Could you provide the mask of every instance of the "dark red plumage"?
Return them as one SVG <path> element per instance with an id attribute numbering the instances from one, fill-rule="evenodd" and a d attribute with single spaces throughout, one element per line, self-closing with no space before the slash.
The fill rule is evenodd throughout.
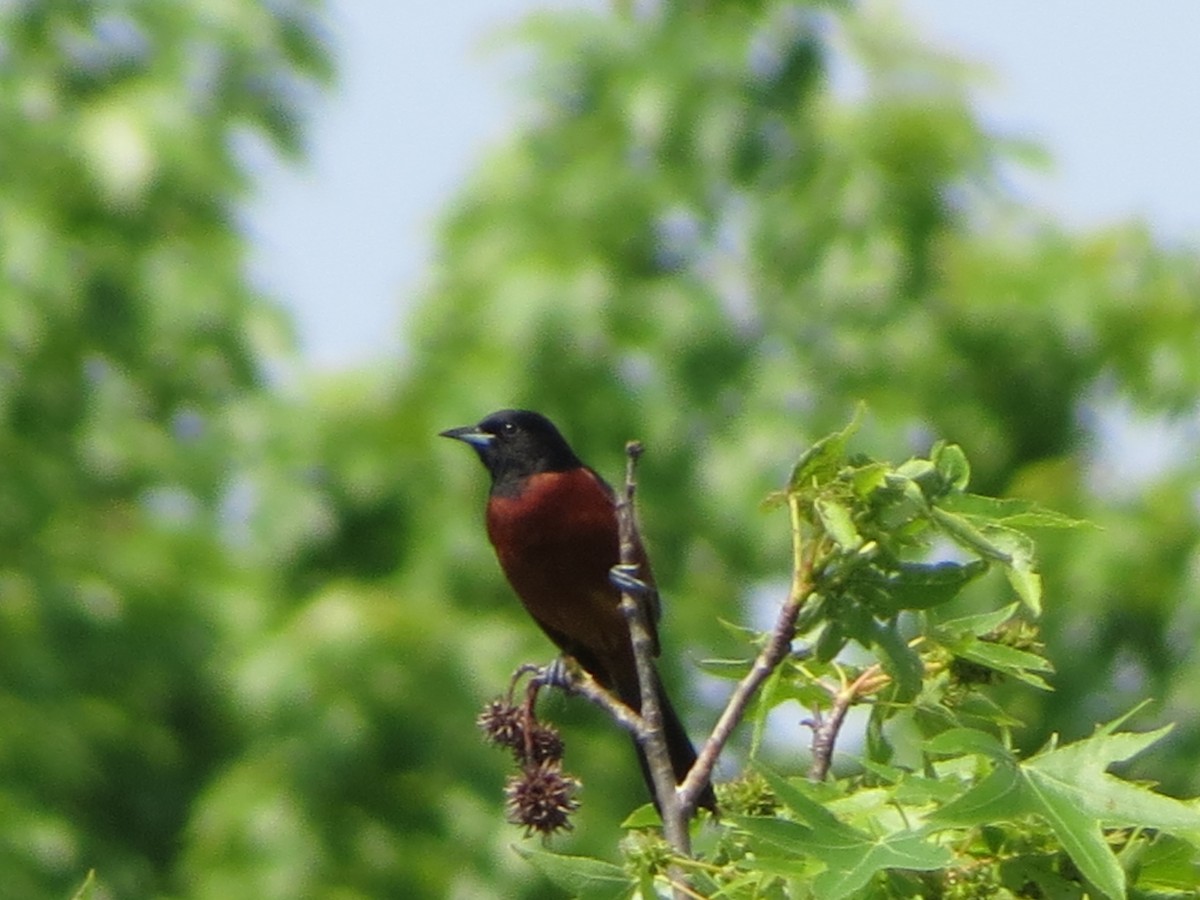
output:
<path id="1" fill-rule="evenodd" d="M 641 709 L 641 697 L 628 626 L 618 608 L 621 593 L 609 581 L 609 570 L 619 562 L 619 538 L 614 491 L 601 477 L 582 463 L 552 423 L 540 414 L 522 410 L 506 410 L 490 415 L 475 426 L 452 429 L 441 434 L 471 444 L 493 478 L 486 514 L 487 531 L 505 575 L 530 615 L 561 650 L 634 709 Z M 656 676 L 656 684 L 670 756 L 677 781 L 681 781 L 697 756 L 684 728 Z M 657 656 L 659 608 L 657 593 L 650 594 L 650 626 Z M 639 578 L 653 588 L 653 576 L 643 549 L 638 545 Z M 712 787 L 708 785 L 698 801 L 700 806 L 715 809 Z M 638 746 L 639 763 L 653 794 L 644 755 Z"/>

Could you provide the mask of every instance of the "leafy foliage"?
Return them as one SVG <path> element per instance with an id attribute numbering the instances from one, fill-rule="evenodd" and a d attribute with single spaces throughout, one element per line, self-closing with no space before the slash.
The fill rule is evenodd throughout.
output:
<path id="1" fill-rule="evenodd" d="M 971 526 L 943 508 L 963 497 L 970 473 L 964 455 L 953 445 L 937 444 L 927 459 L 913 459 L 897 467 L 844 455 L 853 425 L 815 444 L 797 463 L 783 498 L 805 511 L 798 537 L 811 548 L 812 587 L 799 629 L 816 651 L 796 653 L 784 669 L 783 682 L 755 712 L 760 721 L 774 708 L 798 700 L 812 709 L 813 755 L 830 755 L 847 706 L 870 705 L 869 735 L 861 759 L 843 762 L 841 776 L 827 782 L 824 764 L 812 766 L 808 779 L 788 779 L 759 763 L 745 778 L 759 790 L 725 789 L 723 818 L 709 826 L 707 854 L 673 861 L 699 895 L 719 897 L 816 897 L 1101 896 L 1119 900 L 1135 889 L 1154 890 L 1158 877 L 1129 864 L 1166 841 L 1185 870 L 1200 876 L 1200 803 L 1177 800 L 1111 774 L 1109 768 L 1158 742 L 1170 728 L 1142 734 L 1118 731 L 1121 721 L 1102 726 L 1089 738 L 1022 758 L 1012 747 L 1012 723 L 988 695 L 995 682 L 1011 676 L 1046 688 L 1039 675 L 1051 667 L 1030 641 L 1041 597 L 1027 578 L 1009 582 L 1018 601 L 983 614 L 954 618 L 943 614 L 986 568 L 1033 569 L 1034 556 L 1003 553 L 983 536 L 1020 516 L 1031 524 L 1073 527 L 1077 522 L 1030 505 L 995 504 L 1004 524 L 983 514 L 986 498 L 970 498 Z M 627 845 L 627 878 L 602 861 L 539 854 L 528 858 L 573 896 L 630 896 L 637 885 L 646 897 L 648 882 L 678 883 L 679 876 L 660 856 L 649 867 L 637 844 Z M 939 535 L 975 558 L 933 565 L 905 560 L 929 555 Z M 850 641 L 870 655 L 845 652 Z"/>
<path id="2" fill-rule="evenodd" d="M 247 285 L 236 213 L 250 174 L 237 142 L 252 139 L 288 152 L 297 149 L 300 101 L 330 70 L 306 4 L 235 2 L 218 5 L 29 1 L 0 5 L 0 430 L 0 871 L 4 894 L 29 898 L 69 896 L 90 867 L 100 876 L 82 895 L 150 896 L 168 889 L 194 799 L 236 742 L 222 668 L 231 648 L 246 636 L 245 621 L 268 617 L 279 602 L 269 572 L 252 566 L 231 545 L 244 431 L 286 330 L 280 314 Z"/>

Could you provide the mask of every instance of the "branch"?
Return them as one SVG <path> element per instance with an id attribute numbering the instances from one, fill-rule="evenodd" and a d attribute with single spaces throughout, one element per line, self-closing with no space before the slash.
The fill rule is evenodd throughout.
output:
<path id="1" fill-rule="evenodd" d="M 667 842 L 680 856 L 691 856 L 687 811 L 691 808 L 679 797 L 662 722 L 662 713 L 655 688 L 654 643 L 642 598 L 625 589 L 622 593 L 620 609 L 628 622 L 641 693 L 641 718 L 645 726 L 637 736 L 648 763 Z M 637 529 L 634 511 L 635 477 L 636 463 L 642 452 L 642 444 L 632 441 L 626 444 L 627 465 L 624 489 L 617 500 L 617 514 L 620 539 L 620 563 L 624 568 L 637 565 Z"/>
<path id="2" fill-rule="evenodd" d="M 813 759 L 807 778 L 812 781 L 823 781 L 828 774 L 837 737 L 844 723 L 845 716 L 849 709 L 862 695 L 874 692 L 891 679 L 883 673 L 879 664 L 873 664 L 862 672 L 855 680 L 833 693 L 833 702 L 829 715 L 823 718 L 818 712 L 808 723 L 813 727 L 812 751 Z"/>
<path id="3" fill-rule="evenodd" d="M 644 739 L 646 732 L 646 723 L 642 716 L 625 704 L 614 694 L 599 683 L 588 672 L 578 667 L 573 667 L 566 675 L 566 681 L 547 680 L 544 683 L 563 687 L 568 692 L 582 697 L 605 711 L 613 721 L 640 741 Z"/>
<path id="4" fill-rule="evenodd" d="M 791 518 L 794 560 L 792 580 L 788 595 L 769 639 L 755 660 L 750 670 L 737 685 L 691 770 L 678 791 L 685 806 L 694 804 L 696 795 L 710 779 L 718 757 L 742 718 L 752 698 L 762 684 L 789 653 L 798 615 L 813 588 L 812 573 L 815 550 L 813 546 L 805 547 L 801 529 L 802 517 L 798 498 L 788 497 Z"/>

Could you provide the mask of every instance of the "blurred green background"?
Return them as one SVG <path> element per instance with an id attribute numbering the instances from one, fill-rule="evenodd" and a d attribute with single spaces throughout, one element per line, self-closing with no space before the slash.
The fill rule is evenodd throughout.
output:
<path id="1" fill-rule="evenodd" d="M 1200 501 L 1196 447 L 1200 368 L 1200 254 L 1135 222 L 1091 232 L 1069 229 L 1024 206 L 1004 174 L 1040 159 L 1036 149 L 988 130 L 972 102 L 968 68 L 928 50 L 896 19 L 840 3 L 625 3 L 534 18 L 518 32 L 532 70 L 519 87 L 526 111 L 506 142 L 485 154 L 442 217 L 429 274 L 404 328 L 402 360 L 323 373 L 300 372 L 288 317 L 246 277 L 250 241 L 240 215 L 255 183 L 246 147 L 299 158 L 312 99 L 337 70 L 319 6 L 298 0 L 170 3 L 15 0 L 0 7 L 0 894 L 17 898 L 64 898 L 95 867 L 103 898 L 557 897 L 510 850 L 520 835 L 503 821 L 504 756 L 483 746 L 471 721 L 517 663 L 550 655 L 501 580 L 480 526 L 486 479 L 474 459 L 433 435 L 507 404 L 546 411 L 601 472 L 616 473 L 624 439 L 643 439 L 641 514 L 666 600 L 666 675 L 699 734 L 722 691 L 692 676 L 694 660 L 739 652 L 717 620 L 746 621 L 788 570 L 787 524 L 757 507 L 807 442 L 842 424 L 860 397 L 871 407 L 862 447 L 899 460 L 942 436 L 963 445 L 974 465 L 976 491 L 1032 498 L 1099 525 L 1042 539 L 1055 694 L 1007 693 L 1028 748 L 1057 731 L 1070 738 L 1150 697 L 1135 727 L 1178 722 L 1171 739 L 1130 771 L 1180 795 L 1199 793 Z M 555 846 L 611 856 L 616 822 L 644 797 L 626 741 L 581 704 L 551 698 L 548 711 L 565 726 L 568 767 L 586 782 L 577 830 Z M 831 92 L 829 70 L 850 60 L 862 78 L 854 98 Z M 803 748 L 780 739 L 771 747 L 781 766 L 798 766 Z M 1125 438 L 1118 467 L 1108 442 L 1115 421 Z"/>

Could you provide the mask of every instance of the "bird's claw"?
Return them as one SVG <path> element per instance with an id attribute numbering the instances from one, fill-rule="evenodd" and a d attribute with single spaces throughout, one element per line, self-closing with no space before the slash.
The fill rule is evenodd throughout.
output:
<path id="1" fill-rule="evenodd" d="M 566 659 L 560 656 L 555 658 L 540 671 L 539 680 L 543 685 L 564 690 L 569 690 L 574 682 Z"/>
<path id="2" fill-rule="evenodd" d="M 652 591 L 647 584 L 637 576 L 641 567 L 637 564 L 618 564 L 611 567 L 609 571 L 609 580 L 617 588 L 623 592 L 641 596 L 648 595 Z"/>

